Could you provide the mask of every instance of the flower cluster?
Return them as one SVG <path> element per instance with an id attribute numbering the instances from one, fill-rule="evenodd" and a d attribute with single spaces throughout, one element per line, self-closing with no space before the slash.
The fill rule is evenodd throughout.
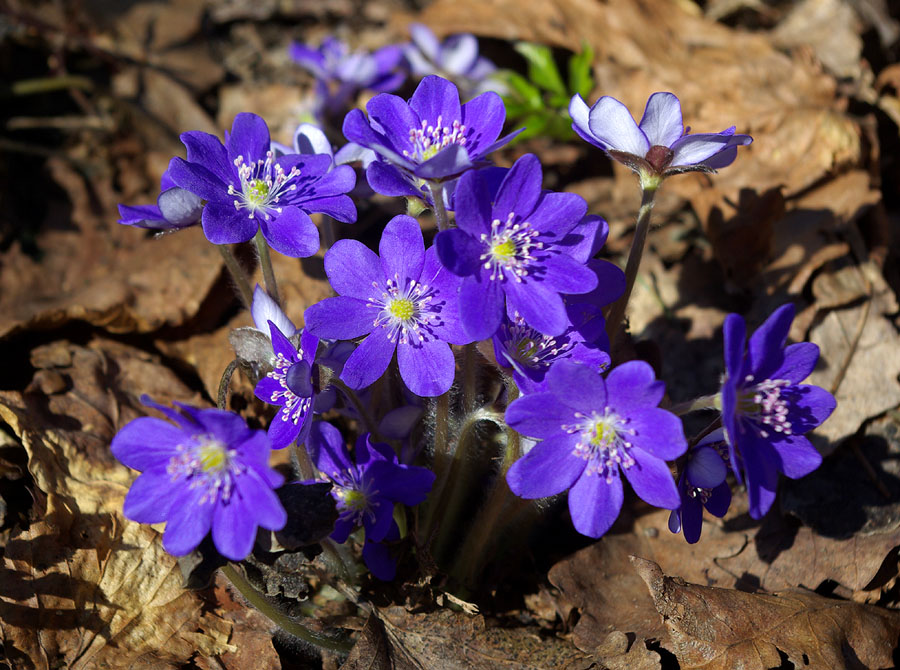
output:
<path id="1" fill-rule="evenodd" d="M 417 75 L 437 70 L 474 82 L 491 70 L 471 36 L 454 36 L 442 44 L 425 26 L 412 26 L 413 44 L 357 53 L 332 38 L 316 49 L 294 44 L 291 55 L 318 79 L 320 108 L 333 115 L 363 88 L 379 93 L 343 118 L 344 147 L 333 146 L 325 128 L 301 123 L 290 146 L 273 143 L 262 117 L 239 113 L 224 140 L 195 130 L 181 135 L 188 155 L 171 160 L 156 206 L 122 207 L 122 224 L 166 230 L 201 222 L 207 238 L 216 245 L 256 241 L 266 287 L 256 286 L 250 307 L 255 326 L 233 332 L 236 361 L 224 375 L 218 403 L 227 407 L 230 374 L 238 364 L 255 387 L 256 416 L 268 409 L 267 432 L 250 429 L 238 414 L 212 409 L 156 407 L 172 421 L 143 417 L 122 428 L 112 445 L 114 455 L 140 472 L 124 504 L 127 517 L 146 523 L 167 522 L 163 545 L 176 556 L 190 552 L 210 533 L 219 553 L 236 561 L 253 551 L 257 528 L 279 530 L 288 520 L 278 496 L 292 490 L 268 464 L 270 449 L 290 449 L 295 486 L 327 482 L 339 515 L 324 545 L 341 557 L 351 536 L 362 546 L 362 558 L 373 576 L 393 579 L 399 553 L 416 542 L 419 557 L 451 562 L 479 561 L 500 529 L 476 527 L 502 518 L 509 493 L 528 500 L 565 494 L 574 530 L 596 539 L 611 529 L 624 505 L 626 484 L 645 502 L 671 511 L 670 529 L 694 543 L 700 538 L 704 511 L 723 517 L 731 503 L 731 478 L 747 485 L 751 515 L 759 519 L 772 505 L 780 473 L 796 478 L 815 470 L 822 458 L 804 435 L 824 421 L 835 407 L 830 393 L 802 382 L 815 365 L 819 350 L 809 343 L 785 345 L 794 307 L 780 307 L 747 341 L 743 318 L 732 313 L 724 325 L 725 371 L 719 394 L 720 426 L 690 440 L 652 365 L 625 357 L 613 345 L 636 274 L 640 248 L 628 260 L 629 275 L 598 257 L 610 228 L 578 194 L 546 190 L 540 160 L 527 152 L 506 168 L 491 165 L 491 154 L 516 136 L 502 133 L 507 114 L 500 96 L 489 91 L 462 103 L 456 83 L 427 73 L 408 101 L 391 93 L 403 80 L 402 54 Z M 605 96 L 590 107 L 577 95 L 569 107 L 576 133 L 639 173 L 645 198 L 667 177 L 691 170 L 711 171 L 731 163 L 751 137 L 734 133 L 686 134 L 677 97 L 663 92 L 652 94 L 639 125 L 622 103 Z M 319 234 L 310 214 L 322 214 L 344 223 L 356 221 L 355 170 L 344 163 L 362 159 L 368 185 L 379 194 L 421 199 L 431 208 L 439 230 L 432 237 L 412 215 L 393 216 L 372 238 L 338 239 L 324 253 L 324 272 L 335 294 L 305 307 L 300 330 L 283 310 L 267 249 L 302 258 L 320 251 Z M 653 197 L 642 206 L 634 245 L 642 247 Z M 235 261 L 236 282 L 250 303 L 250 283 Z M 460 522 L 469 509 L 482 509 L 473 525 Z M 472 551 L 450 555 L 457 537 Z M 473 482 L 492 487 L 483 496 Z"/>

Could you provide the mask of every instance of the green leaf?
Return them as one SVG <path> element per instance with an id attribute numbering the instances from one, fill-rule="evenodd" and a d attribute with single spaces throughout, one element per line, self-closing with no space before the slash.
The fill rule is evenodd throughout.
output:
<path id="1" fill-rule="evenodd" d="M 539 109 L 543 108 L 543 99 L 540 90 L 537 88 L 525 78 L 515 72 L 510 72 L 507 76 L 507 81 L 510 86 L 528 108 L 533 109 Z"/>
<path id="2" fill-rule="evenodd" d="M 541 87 L 553 93 L 566 94 L 566 88 L 549 47 L 532 43 L 520 42 L 515 45 L 515 49 L 525 58 L 528 64 L 528 76 L 531 81 Z"/>
<path id="3" fill-rule="evenodd" d="M 587 98 L 590 94 L 594 86 L 594 80 L 591 72 L 593 59 L 594 55 L 593 50 L 587 42 L 584 42 L 580 53 L 573 55 L 570 59 L 568 64 L 569 76 L 569 88 L 571 92 L 580 94 L 583 98 Z"/>

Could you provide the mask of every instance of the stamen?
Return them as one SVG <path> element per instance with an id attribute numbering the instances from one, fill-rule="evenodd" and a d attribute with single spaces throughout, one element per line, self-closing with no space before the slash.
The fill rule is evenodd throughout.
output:
<path id="1" fill-rule="evenodd" d="M 480 256 L 484 269 L 491 269 L 490 279 L 504 281 L 508 272 L 516 282 L 521 283 L 529 273 L 529 266 L 535 259 L 531 251 L 543 249 L 544 243 L 537 240 L 541 232 L 533 229 L 529 222 L 514 223 L 515 213 L 511 211 L 504 223 L 497 219 L 492 220 L 490 233 L 481 235 L 480 240 L 488 249 Z"/>

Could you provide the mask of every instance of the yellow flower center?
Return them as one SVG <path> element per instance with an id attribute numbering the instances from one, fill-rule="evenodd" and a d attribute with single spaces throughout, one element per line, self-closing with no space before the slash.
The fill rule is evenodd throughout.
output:
<path id="1" fill-rule="evenodd" d="M 501 243 L 492 246 L 491 251 L 494 258 L 501 261 L 506 261 L 510 260 L 514 257 L 516 250 L 516 246 L 513 240 L 509 239 Z"/>
<path id="2" fill-rule="evenodd" d="M 258 179 L 254 179 L 248 184 L 247 195 L 247 199 L 252 203 L 258 205 L 263 204 L 266 200 L 269 194 L 269 185 L 264 180 Z"/>
<path id="3" fill-rule="evenodd" d="M 615 442 L 618 436 L 616 428 L 605 421 L 600 420 L 594 424 L 594 434 L 590 441 L 593 446 L 600 447 L 607 447 Z"/>
<path id="4" fill-rule="evenodd" d="M 395 318 L 403 321 L 411 319 L 415 312 L 415 305 L 411 300 L 404 298 L 391 300 L 388 309 L 391 316 Z"/>
<path id="5" fill-rule="evenodd" d="M 224 471 L 228 464 L 228 459 L 226 449 L 224 445 L 217 441 L 211 441 L 201 446 L 199 450 L 199 458 L 202 470 L 207 473 Z"/>

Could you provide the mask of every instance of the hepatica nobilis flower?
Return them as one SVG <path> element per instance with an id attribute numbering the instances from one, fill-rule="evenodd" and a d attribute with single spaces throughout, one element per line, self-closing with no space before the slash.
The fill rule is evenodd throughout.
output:
<path id="1" fill-rule="evenodd" d="M 513 133 L 497 140 L 505 121 L 505 108 L 499 95 L 488 91 L 461 106 L 457 87 L 448 80 L 432 75 L 424 78 L 408 102 L 395 95 L 383 94 L 374 97 L 366 105 L 368 117 L 359 109 L 351 110 L 344 119 L 343 133 L 350 141 L 374 151 L 380 158 L 369 165 L 366 175 L 372 189 L 384 195 L 420 197 L 431 203 L 428 182 L 440 182 L 455 178 L 465 171 L 486 163 L 485 156 L 510 141 L 518 133 Z"/>
<path id="2" fill-rule="evenodd" d="M 576 194 L 545 192 L 541 189 L 542 173 L 540 163 L 534 155 L 528 154 L 519 159 L 505 176 L 495 195 L 491 195 L 488 181 L 477 171 L 466 173 L 459 181 L 455 195 L 456 221 L 458 228 L 440 232 L 435 239 L 438 257 L 450 271 L 462 277 L 459 298 L 459 307 L 463 328 L 473 340 L 490 338 L 499 327 L 505 311 L 518 312 L 528 324 L 543 334 L 554 336 L 562 334 L 568 325 L 562 295 L 591 292 L 597 285 L 597 275 L 575 257 L 583 238 L 568 234 L 581 223 L 587 209 L 584 199 Z"/>
<path id="3" fill-rule="evenodd" d="M 657 407 L 664 394 L 665 384 L 656 380 L 651 367 L 643 361 L 631 361 L 614 368 L 605 379 L 589 367 L 572 361 L 560 361 L 552 366 L 546 376 L 547 391 L 523 396 L 511 403 L 506 412 L 507 423 L 522 435 L 542 439 L 527 454 L 512 465 L 507 474 L 507 483 L 516 495 L 529 499 L 547 497 L 569 490 L 568 504 L 575 530 L 586 536 L 599 537 L 609 529 L 619 514 L 624 497 L 621 473 L 626 477 L 639 497 L 655 506 L 674 510 L 680 503 L 680 498 L 666 460 L 677 459 L 687 448 L 680 418 Z"/>
<path id="4" fill-rule="evenodd" d="M 296 347 L 271 320 L 268 324 L 274 352 L 273 370 L 260 380 L 255 387 L 255 395 L 264 402 L 282 407 L 269 425 L 268 435 L 275 449 L 281 449 L 298 440 L 304 444 L 309 433 L 315 399 L 313 369 L 319 339 L 305 330 L 300 337 L 300 350 Z"/>
<path id="5" fill-rule="evenodd" d="M 308 308 L 305 313 L 306 328 L 316 336 L 326 339 L 351 339 L 366 336 L 345 362 L 340 378 L 352 388 L 361 389 L 374 382 L 385 372 L 395 352 L 402 380 L 414 394 L 427 397 L 442 395 L 453 384 L 455 361 L 448 343 L 463 344 L 471 342 L 460 329 L 456 297 L 459 279 L 441 266 L 432 247 L 426 252 L 420 226 L 413 217 L 402 215 L 393 218 L 386 226 L 379 245 L 380 257 L 356 240 L 339 240 L 325 255 L 325 269 L 331 284 L 339 296 L 326 299 Z"/>
<path id="6" fill-rule="evenodd" d="M 743 471 L 748 492 L 750 514 L 754 519 L 763 517 L 774 501 L 779 471 L 791 478 L 801 478 L 821 465 L 822 456 L 804 435 L 824 422 L 836 407 L 836 401 L 829 392 L 817 386 L 800 383 L 811 373 L 819 357 L 818 347 L 811 343 L 785 344 L 794 315 L 794 305 L 788 304 L 779 308 L 746 340 L 746 326 L 743 318 L 735 313 L 727 315 L 723 328 L 725 351 L 725 377 L 721 391 L 722 420 L 730 449 L 731 466 L 739 480 Z"/>
<path id="7" fill-rule="evenodd" d="M 118 205 L 120 217 L 119 224 L 161 231 L 178 230 L 200 222 L 203 205 L 201 198 L 191 192 L 177 186 L 169 175 L 170 170 L 168 167 L 161 179 L 160 192 L 156 205 L 142 205 L 134 206 Z"/>
<path id="8" fill-rule="evenodd" d="M 173 423 L 151 417 L 141 417 L 130 422 L 113 437 L 111 452 L 123 464 L 142 473 L 133 483 L 124 501 L 124 514 L 128 519 L 149 524 L 167 522 L 162 545 L 171 555 L 182 556 L 194 550 L 209 532 L 218 551 L 230 560 L 243 560 L 252 550 L 258 527 L 279 531 L 286 523 L 286 513 L 273 490 L 283 484 L 283 477 L 269 467 L 270 444 L 265 432 L 250 429 L 238 414 L 215 409 L 200 409 L 177 403 L 178 411 L 154 404 L 145 397 L 141 400 L 164 413 Z"/>
<path id="9" fill-rule="evenodd" d="M 688 134 L 683 125 L 680 101 L 671 92 L 656 92 L 649 97 L 640 125 L 636 123 L 625 105 L 611 96 L 603 96 L 590 108 L 577 93 L 571 100 L 569 108 L 573 130 L 586 141 L 606 151 L 609 156 L 626 165 L 640 175 L 644 188 L 656 188 L 663 177 L 690 171 L 710 171 L 727 166 L 735 160 L 738 146 L 751 144 L 752 139 L 749 135 L 735 134 L 734 126 L 718 133 Z"/>
<path id="10" fill-rule="evenodd" d="M 355 184 L 355 172 L 348 166 L 332 167 L 332 157 L 328 155 L 306 155 L 292 154 L 276 157 L 271 145 L 268 127 L 262 118 L 254 114 L 242 113 L 237 115 L 224 145 L 215 136 L 198 131 L 183 133 L 181 138 L 187 148 L 187 160 L 176 158 L 169 170 L 174 183 L 208 201 L 202 213 L 202 226 L 207 239 L 216 244 L 244 242 L 252 239 L 259 229 L 272 248 L 288 256 L 305 257 L 313 254 L 319 249 L 319 234 L 308 213 L 323 212 L 342 222 L 353 222 L 356 217 L 355 207 L 347 194 Z"/>
<path id="11" fill-rule="evenodd" d="M 732 497 L 730 487 L 726 480 L 728 469 L 726 464 L 729 459 L 727 444 L 724 437 L 724 431 L 720 428 L 705 437 L 693 448 L 689 451 L 685 465 L 678 482 L 681 505 L 677 510 L 673 510 L 669 518 L 668 526 L 671 532 L 677 533 L 682 531 L 687 542 L 693 544 L 699 540 L 702 528 L 703 509 L 720 518 L 725 515 L 730 505 Z"/>
<path id="12" fill-rule="evenodd" d="M 419 23 L 412 23 L 409 27 L 412 43 L 404 47 L 404 54 L 414 75 L 421 77 L 431 74 L 435 74 L 456 80 L 458 85 L 465 85 L 467 89 L 472 89 L 496 70 L 496 66 L 489 60 L 479 54 L 478 40 L 471 34 L 457 34 L 440 41 L 428 27 Z"/>
<path id="13" fill-rule="evenodd" d="M 424 501 L 432 487 L 436 475 L 426 468 L 399 464 L 396 455 L 389 445 L 372 442 L 369 433 L 362 434 L 355 444 L 355 462 L 351 460 L 340 433 L 336 428 L 325 422 L 317 422 L 313 432 L 313 439 L 316 445 L 318 469 L 333 482 L 332 494 L 337 503 L 339 517 L 331 537 L 338 543 L 346 542 L 351 532 L 359 526 L 365 529 L 364 561 L 374 575 L 383 580 L 390 580 L 394 578 L 395 564 L 386 547 L 380 545 L 396 527 L 393 515 L 395 503 L 414 506 Z"/>

